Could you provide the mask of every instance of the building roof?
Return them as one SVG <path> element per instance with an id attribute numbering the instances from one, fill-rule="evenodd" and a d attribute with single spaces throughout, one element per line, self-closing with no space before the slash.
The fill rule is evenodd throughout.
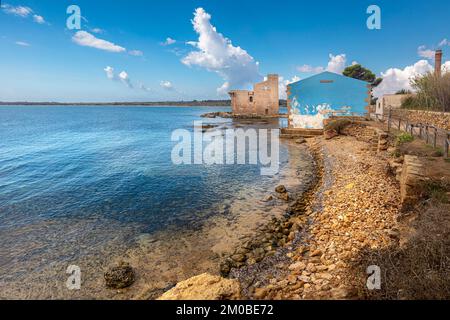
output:
<path id="1" fill-rule="evenodd" d="M 299 81 L 290 84 L 287 86 L 295 85 L 302 82 L 311 80 L 315 78 L 324 78 L 325 76 L 330 78 L 331 79 L 342 78 L 350 81 L 363 82 L 366 84 L 370 84 L 365 81 L 349 77 L 345 76 L 341 74 L 333 73 L 334 72 L 325 71 L 307 78 L 299 80 Z"/>

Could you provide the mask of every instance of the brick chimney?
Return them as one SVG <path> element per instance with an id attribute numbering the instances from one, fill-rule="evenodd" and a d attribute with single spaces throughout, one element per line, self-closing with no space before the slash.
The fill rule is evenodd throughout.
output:
<path id="1" fill-rule="evenodd" d="M 442 50 L 437 50 L 435 54 L 435 74 L 437 77 L 441 77 L 442 59 Z"/>

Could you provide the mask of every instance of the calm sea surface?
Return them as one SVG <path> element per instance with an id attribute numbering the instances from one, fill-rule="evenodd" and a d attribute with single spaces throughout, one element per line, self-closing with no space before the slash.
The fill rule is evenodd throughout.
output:
<path id="1" fill-rule="evenodd" d="M 52 295 L 52 284 L 41 292 L 26 292 L 26 288 L 43 275 L 61 262 L 58 273 L 63 266 L 94 255 L 105 264 L 110 257 L 101 257 L 105 252 L 125 250 L 142 234 L 150 236 L 170 228 L 196 228 L 195 224 L 216 214 L 226 214 L 227 205 L 238 197 L 240 190 L 263 189 L 273 178 L 260 176 L 260 167 L 251 165 L 220 166 L 194 165 L 172 165 L 171 150 L 176 143 L 171 141 L 172 131 L 176 129 L 193 130 L 193 120 L 201 120 L 200 114 L 213 111 L 227 111 L 227 108 L 166 107 L 143 108 L 136 107 L 17 107 L 0 106 L 0 284 L 4 290 L 0 297 L 61 297 L 60 293 Z M 280 158 L 282 168 L 289 161 L 286 147 L 281 145 Z M 232 126 L 231 120 L 215 119 L 207 121 L 224 126 Z M 278 123 L 261 125 L 267 127 L 276 127 Z"/>

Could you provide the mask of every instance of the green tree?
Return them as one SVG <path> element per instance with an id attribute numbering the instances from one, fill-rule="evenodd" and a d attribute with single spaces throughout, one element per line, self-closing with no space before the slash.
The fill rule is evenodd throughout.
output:
<path id="1" fill-rule="evenodd" d="M 378 86 L 382 81 L 382 78 L 377 78 L 375 74 L 370 70 L 366 68 L 359 64 L 355 64 L 353 65 L 348 67 L 343 71 L 343 75 L 349 77 L 365 81 L 369 83 L 374 87 Z"/>

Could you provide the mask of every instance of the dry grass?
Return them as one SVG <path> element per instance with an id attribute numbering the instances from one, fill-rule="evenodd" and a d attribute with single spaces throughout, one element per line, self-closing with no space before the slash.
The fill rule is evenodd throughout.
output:
<path id="1" fill-rule="evenodd" d="M 402 246 L 394 245 L 389 249 L 380 251 L 367 249 L 361 252 L 359 261 L 354 263 L 355 274 L 366 274 L 361 266 L 376 265 L 382 269 L 382 288 L 378 291 L 367 291 L 365 284 L 366 278 L 360 277 L 357 281 L 358 294 L 361 298 L 370 299 L 386 299 L 390 300 L 397 299 L 440 299 L 450 299 L 450 205 L 430 199 L 418 209 L 414 221 L 409 223 L 412 233 L 406 243 Z"/>

